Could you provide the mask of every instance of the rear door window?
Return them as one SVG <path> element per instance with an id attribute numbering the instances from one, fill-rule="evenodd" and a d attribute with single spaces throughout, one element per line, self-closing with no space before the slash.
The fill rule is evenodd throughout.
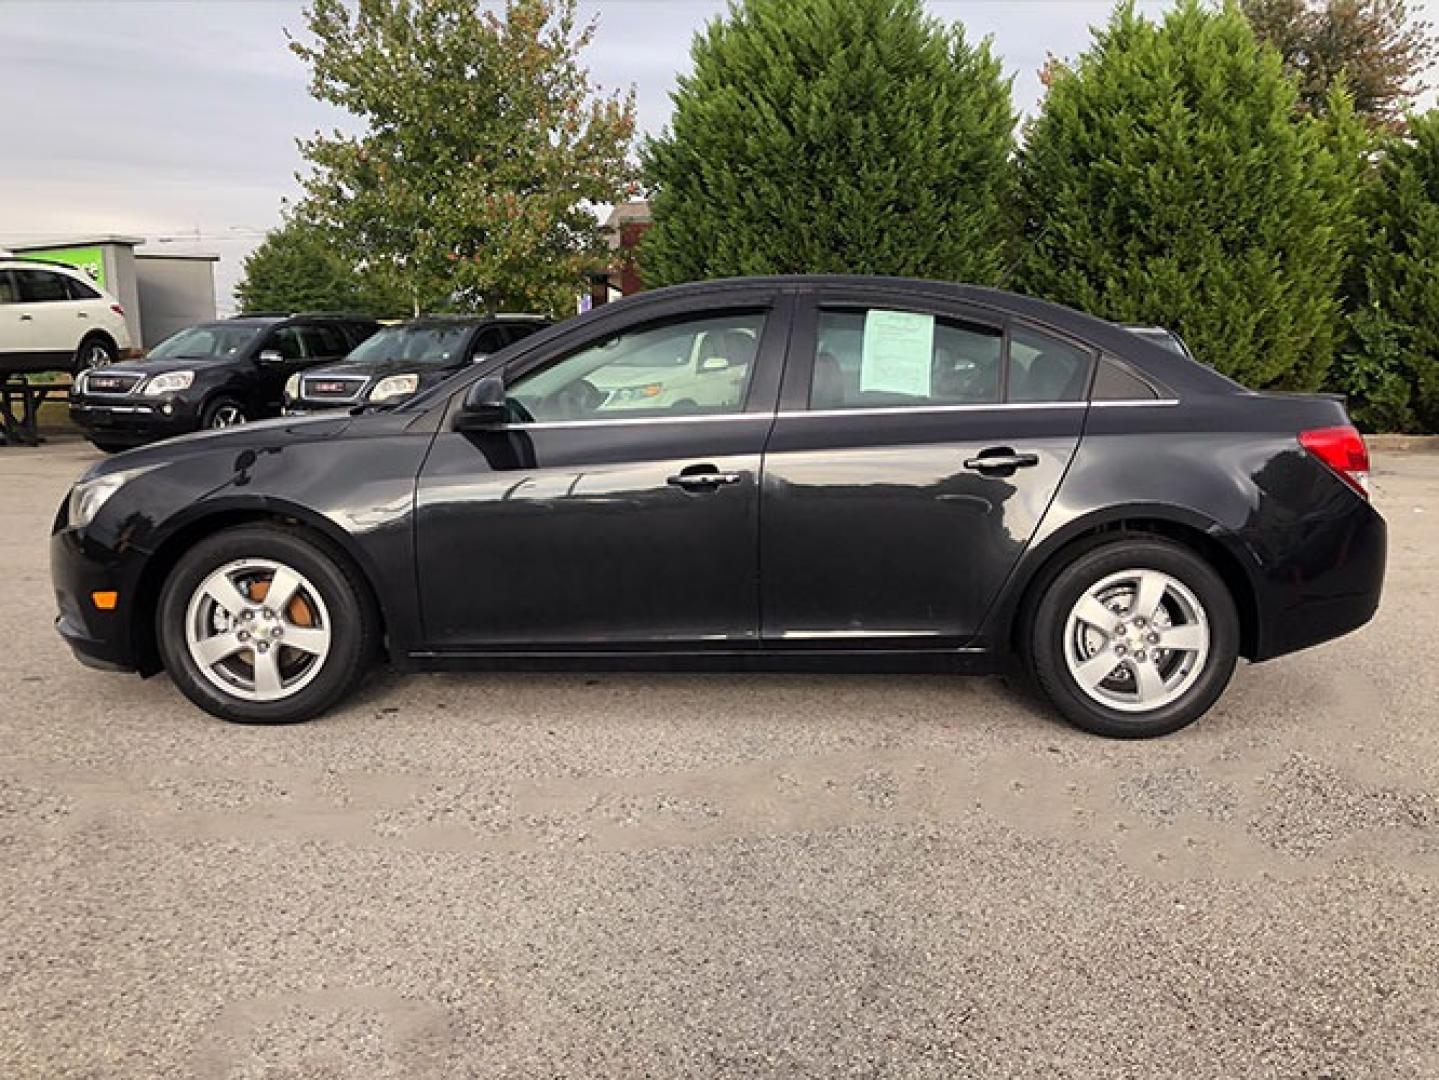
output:
<path id="1" fill-rule="evenodd" d="M 305 342 L 308 357 L 329 359 L 343 357 L 348 351 L 348 343 L 338 327 L 324 324 L 311 324 L 299 328 L 300 333 Z"/>
<path id="2" fill-rule="evenodd" d="M 68 301 L 70 297 L 66 277 L 50 271 L 30 269 L 13 270 L 18 280 L 21 299 L 34 303 Z"/>
<path id="3" fill-rule="evenodd" d="M 0 304 L 13 303 L 18 302 L 20 298 L 17 283 L 14 276 L 14 272 L 9 270 L 0 270 Z"/>
<path id="4" fill-rule="evenodd" d="M 872 308 L 821 310 L 809 405 L 813 409 L 847 409 L 991 404 L 1001 401 L 1004 335 L 999 327 L 938 317 L 930 314 Z"/>

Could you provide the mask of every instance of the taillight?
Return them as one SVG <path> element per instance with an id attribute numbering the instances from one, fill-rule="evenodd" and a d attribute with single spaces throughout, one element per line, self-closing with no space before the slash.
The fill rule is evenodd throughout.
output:
<path id="1" fill-rule="evenodd" d="M 110 310 L 122 318 L 125 316 L 125 312 L 123 308 L 120 304 L 116 303 L 110 305 Z"/>
<path id="2" fill-rule="evenodd" d="M 1357 429 L 1349 424 L 1300 432 L 1298 437 L 1300 444 L 1311 454 L 1327 466 L 1365 498 L 1369 498 L 1369 457 L 1366 444 Z"/>

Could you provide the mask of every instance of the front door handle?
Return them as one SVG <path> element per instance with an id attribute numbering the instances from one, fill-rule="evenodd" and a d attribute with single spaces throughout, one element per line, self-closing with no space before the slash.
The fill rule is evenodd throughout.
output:
<path id="1" fill-rule="evenodd" d="M 19 315 L 19 321 L 33 321 L 32 315 L 28 313 L 23 313 Z"/>
<path id="2" fill-rule="evenodd" d="M 976 456 L 964 461 L 964 468 L 986 474 L 1008 475 L 1021 468 L 1036 467 L 1039 463 L 1039 455 L 1028 453 L 1018 453 L 1010 447 L 996 447 L 983 450 Z"/>
<path id="3" fill-rule="evenodd" d="M 689 466 L 678 474 L 667 478 L 667 484 L 691 491 L 703 491 L 714 490 L 722 486 L 737 484 L 742 480 L 741 474 L 720 472 L 712 465 Z"/>

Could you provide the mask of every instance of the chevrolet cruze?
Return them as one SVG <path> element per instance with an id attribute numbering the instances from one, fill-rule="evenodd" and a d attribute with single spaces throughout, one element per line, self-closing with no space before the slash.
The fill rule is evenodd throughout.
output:
<path id="1" fill-rule="evenodd" d="M 394 410 L 274 421 L 172 441 L 97 464 L 74 487 L 56 519 L 52 547 L 59 630 L 83 661 L 146 675 L 164 670 L 197 706 L 229 720 L 268 723 L 312 718 L 340 701 L 382 657 L 401 669 L 452 667 L 1026 671 L 1062 715 L 1091 732 L 1127 737 L 1167 734 L 1203 715 L 1227 686 L 1239 657 L 1262 662 L 1355 630 L 1371 617 L 1381 596 L 1386 527 L 1367 499 L 1367 452 L 1338 399 L 1248 391 L 1205 367 L 1096 317 L 1003 292 L 940 283 L 871 278 L 779 278 L 710 282 L 642 294 L 529 336 Z M 663 388 L 666 371 L 685 381 L 682 396 Z"/>

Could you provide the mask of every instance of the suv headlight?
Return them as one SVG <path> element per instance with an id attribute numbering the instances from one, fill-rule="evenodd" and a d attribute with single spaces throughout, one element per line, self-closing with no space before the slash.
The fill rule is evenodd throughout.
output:
<path id="1" fill-rule="evenodd" d="M 405 374 L 386 377 L 380 380 L 369 395 L 369 400 L 376 403 L 400 397 L 412 395 L 418 390 L 419 378 L 418 374 Z"/>
<path id="2" fill-rule="evenodd" d="M 298 400 L 301 395 L 301 377 L 297 372 L 287 380 L 284 387 L 284 394 L 286 399 L 290 401 Z"/>
<path id="3" fill-rule="evenodd" d="M 157 397 L 165 394 L 178 392 L 188 389 L 194 382 L 194 371 L 185 370 L 161 374 L 151 377 L 142 390 L 142 396 L 149 397 Z"/>
<path id="4" fill-rule="evenodd" d="M 158 467 L 158 463 L 146 466 L 110 473 L 94 479 L 80 481 L 72 488 L 69 497 L 67 516 L 71 528 L 87 528 L 111 497 L 132 480 Z"/>

